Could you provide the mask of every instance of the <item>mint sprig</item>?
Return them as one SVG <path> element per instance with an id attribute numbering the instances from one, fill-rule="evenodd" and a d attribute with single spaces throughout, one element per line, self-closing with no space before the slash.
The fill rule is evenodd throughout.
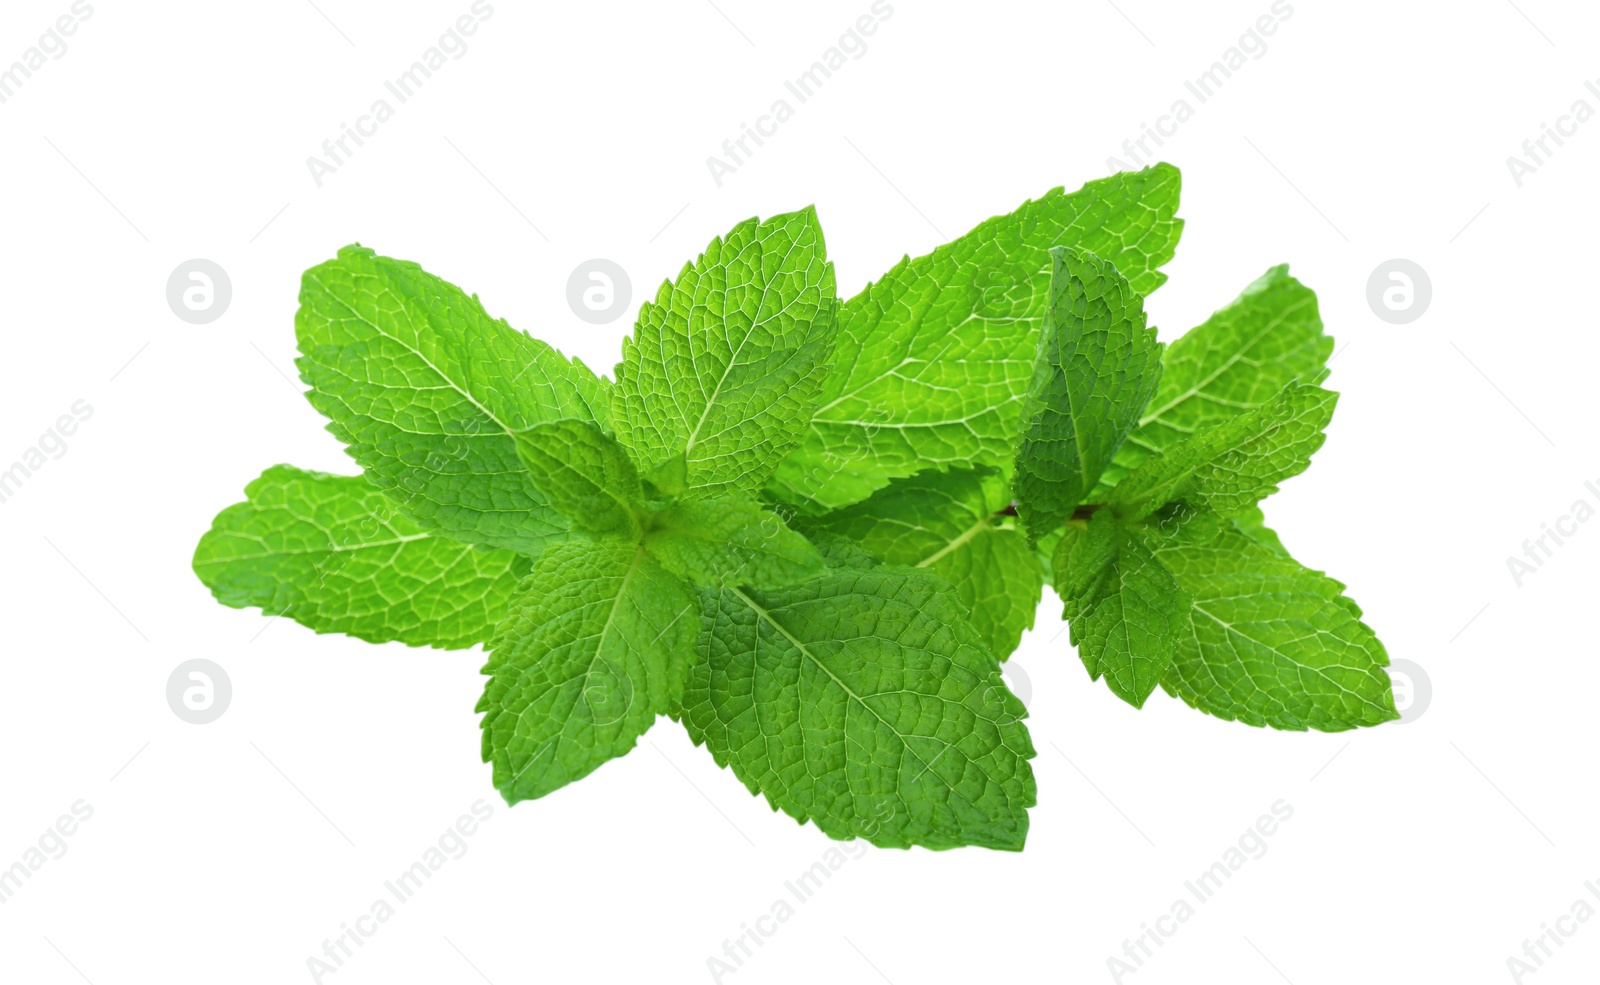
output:
<path id="1" fill-rule="evenodd" d="M 1278 266 L 1193 331 L 1163 349 L 1143 312 L 1180 231 L 1177 169 L 1163 165 L 1048 194 L 888 273 L 841 302 L 815 209 L 739 223 L 644 303 L 611 381 L 487 314 L 475 297 L 411 264 L 353 246 L 306 272 L 296 326 L 308 396 L 364 471 L 362 478 L 269 468 L 199 541 L 193 568 L 220 601 L 366 640 L 452 648 L 486 644 L 481 751 L 508 802 L 546 796 L 630 750 L 659 717 L 670 717 L 773 808 L 836 837 L 889 846 L 1022 848 L 1036 795 L 1025 713 L 999 668 L 1033 624 L 1043 583 L 1054 585 L 1087 671 L 1136 708 L 1160 688 L 1212 716 L 1282 729 L 1343 729 L 1395 719 L 1384 650 L 1338 582 L 1296 563 L 1264 522 L 1259 502 L 1308 466 L 1330 420 L 1336 395 L 1320 388 L 1330 348 L 1311 292 Z"/>

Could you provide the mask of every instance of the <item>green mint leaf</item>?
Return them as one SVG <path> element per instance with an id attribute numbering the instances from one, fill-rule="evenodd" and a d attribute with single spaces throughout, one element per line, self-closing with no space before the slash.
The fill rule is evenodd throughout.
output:
<path id="1" fill-rule="evenodd" d="M 1164 507 L 1182 501 L 1225 518 L 1239 515 L 1279 488 L 1277 484 L 1307 469 L 1312 455 L 1322 444 L 1338 395 L 1309 384 L 1291 383 L 1272 399 L 1251 410 L 1204 430 L 1168 448 L 1161 456 L 1147 461 L 1115 486 L 1108 499 L 1120 516 L 1130 519 L 1148 518 Z"/>
<path id="2" fill-rule="evenodd" d="M 260 607 L 264 615 L 285 616 L 319 633 L 337 632 L 375 643 L 393 641 L 455 650 L 488 641 L 529 561 L 510 550 L 480 548 L 456 540 L 432 536 L 398 510 L 396 503 L 362 477 L 337 476 L 280 465 L 269 468 L 245 488 L 246 501 L 224 508 L 198 544 L 192 561 L 196 574 L 222 604 L 238 608 Z"/>
<path id="3" fill-rule="evenodd" d="M 1099 510 L 1085 523 L 1067 523 L 1053 562 L 1056 588 L 1063 601 L 1073 644 L 1093 680 L 1104 675 L 1110 690 L 1136 708 L 1140 708 L 1172 665 L 1180 633 L 1186 630 L 1190 604 L 1171 574 L 1165 570 L 1148 548 L 1107 510 Z"/>
<path id="4" fill-rule="evenodd" d="M 637 541 L 642 531 L 640 519 L 645 495 L 635 467 L 620 445 L 596 425 L 578 418 L 537 424 L 515 437 L 533 484 L 555 510 L 571 521 L 573 528 L 599 536 L 615 536 Z"/>
<path id="5" fill-rule="evenodd" d="M 1259 506 L 1254 506 L 1233 517 L 1231 521 L 1234 528 L 1273 554 L 1286 558 L 1291 557 L 1276 532 L 1265 526 L 1265 518 Z"/>
<path id="6" fill-rule="evenodd" d="M 1028 385 L 1049 295 L 1050 247 L 1063 245 L 1093 252 L 1117 266 L 1139 295 L 1147 295 L 1166 279 L 1157 269 L 1171 258 L 1183 223 L 1176 218 L 1180 181 L 1177 169 L 1164 165 L 1094 181 L 1069 196 L 1058 188 L 1008 214 L 989 219 L 962 237 L 916 259 L 906 259 L 843 305 L 833 367 L 800 448 L 780 465 L 771 487 L 775 497 L 818 513 L 860 501 L 892 479 L 927 469 L 990 465 L 1009 469 L 1015 448 L 1022 397 Z"/>
<path id="7" fill-rule="evenodd" d="M 965 617 L 963 605 L 943 580 L 924 571 L 892 566 L 865 567 L 860 560 L 789 588 L 767 592 L 733 589 L 705 593 L 701 660 L 695 665 L 680 715 L 690 734 L 751 789 L 800 822 L 809 820 L 834 839 L 863 838 L 878 846 L 946 848 L 969 844 L 1019 851 L 1024 841 L 1036 791 L 1029 760 L 1035 753 L 1022 719 L 1026 709 L 1005 687 L 995 661 Z"/>
<path id="8" fill-rule="evenodd" d="M 1245 289 L 1239 297 L 1167 347 L 1160 385 L 1134 431 L 1101 481 L 1106 489 L 1146 460 L 1205 427 L 1215 425 L 1270 401 L 1290 382 L 1318 384 L 1327 377 L 1326 363 L 1335 344 L 1324 332 L 1314 292 L 1289 275 L 1287 265 L 1275 267 Z"/>
<path id="9" fill-rule="evenodd" d="M 1044 534 L 1036 539 L 1033 548 L 1034 556 L 1042 570 L 1045 582 L 1054 586 L 1055 580 L 1053 558 L 1063 536 L 1064 528 L 1057 528 Z"/>
<path id="10" fill-rule="evenodd" d="M 482 672 L 491 676 L 477 710 L 483 714 L 483 759 L 493 763 L 493 782 L 509 803 L 540 797 L 589 774 L 605 762 L 628 752 L 656 718 L 677 706 L 693 660 L 700 605 L 689 585 L 664 570 L 639 545 L 571 539 L 548 547 L 519 588 L 490 646 L 490 659 Z"/>
<path id="11" fill-rule="evenodd" d="M 307 396 L 367 474 L 348 478 L 273 466 L 199 540 L 192 566 L 218 600 L 367 640 L 455 648 L 487 643 L 481 752 L 508 803 L 543 796 L 629 752 L 659 715 L 672 717 L 772 808 L 833 837 L 895 847 L 1022 849 L 1036 795 L 1025 709 L 998 672 L 1034 620 L 1044 579 L 1054 585 L 1087 672 L 1137 708 L 1159 687 L 1211 716 L 1282 729 L 1343 730 L 1398 719 L 1384 650 L 1338 582 L 1296 563 L 1264 520 L 1260 501 L 1310 464 L 1338 398 L 1320 388 L 1332 350 L 1311 292 L 1278 266 L 1165 350 L 1143 312 L 1182 231 L 1177 169 L 1164 164 L 1049 193 L 889 271 L 842 304 L 814 209 L 739 224 L 657 290 L 624 342 L 614 384 L 486 313 L 477 298 L 411 264 L 352 245 L 304 274 L 295 326 Z"/>
<path id="12" fill-rule="evenodd" d="M 830 364 L 837 307 L 833 266 L 825 260 L 825 242 L 813 207 L 758 222 L 752 218 L 711 243 L 694 264 L 686 264 L 675 282 L 663 284 L 654 302 L 642 305 L 633 336 L 625 338 L 611 405 L 618 437 L 654 483 L 668 494 L 708 495 L 719 490 L 759 488 L 805 427 Z"/>
<path id="13" fill-rule="evenodd" d="M 411 263 L 379 256 L 353 245 L 304 275 L 296 321 L 302 379 L 312 387 L 307 396 L 373 483 L 384 489 L 425 529 L 460 539 L 534 554 L 567 529 L 566 521 L 547 506 L 520 459 L 514 435 L 542 421 L 573 417 L 604 422 L 605 386 L 586 367 L 486 314 L 478 300 Z"/>
<path id="14" fill-rule="evenodd" d="M 732 493 L 701 500 L 682 501 L 666 506 L 654 515 L 644 541 L 645 548 L 668 570 L 707 587 L 750 585 L 759 588 L 775 588 L 809 578 L 823 571 L 824 557 L 805 537 L 788 527 L 778 515 L 766 509 L 749 493 Z"/>
<path id="15" fill-rule="evenodd" d="M 1162 686 L 1197 709 L 1220 718 L 1279 729 L 1338 731 L 1397 719 L 1385 647 L 1360 619 L 1361 609 L 1343 593 L 1343 584 L 1270 550 L 1238 529 L 1224 527 L 1210 543 L 1197 544 L 1175 539 L 1151 538 L 1156 558 L 1191 598 L 1188 627 L 1180 634 L 1177 653 Z"/>
<path id="16" fill-rule="evenodd" d="M 1043 576 L 1037 557 L 1028 547 L 1013 518 L 996 514 L 1010 502 L 1005 478 L 993 469 L 974 470 L 930 471 L 894 481 L 863 502 L 803 522 L 802 529 L 845 536 L 884 563 L 925 568 L 944 578 L 955 590 L 973 624 L 993 655 L 1002 661 L 1016 649 L 1023 631 L 1033 626 L 1041 595 Z"/>
<path id="17" fill-rule="evenodd" d="M 1113 265 L 1093 254 L 1062 247 L 1051 250 L 1050 294 L 1033 378 L 1024 407 L 1014 484 L 1019 516 L 1033 538 L 1062 525 L 1091 490 L 1153 396 L 1161 373 L 1161 347 L 1153 328 L 1147 328 L 1142 300 Z"/>

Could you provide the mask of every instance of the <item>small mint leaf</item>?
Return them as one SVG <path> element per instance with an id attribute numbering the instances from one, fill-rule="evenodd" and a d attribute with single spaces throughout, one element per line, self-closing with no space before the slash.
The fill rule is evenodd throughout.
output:
<path id="1" fill-rule="evenodd" d="M 1339 582 L 1279 554 L 1240 530 L 1225 526 L 1210 543 L 1199 544 L 1164 538 L 1144 528 L 1155 557 L 1191 599 L 1188 620 L 1172 664 L 1163 678 L 1163 687 L 1197 709 L 1220 718 L 1279 729 L 1335 731 L 1380 724 L 1397 718 L 1387 653 Z"/>
<path id="2" fill-rule="evenodd" d="M 1327 376 L 1326 364 L 1335 345 L 1324 332 L 1315 293 L 1288 274 L 1287 264 L 1273 268 L 1246 288 L 1239 297 L 1167 347 L 1160 383 L 1136 430 L 1118 452 L 1093 498 L 1101 502 L 1104 491 L 1146 460 L 1204 428 L 1213 426 L 1270 401 L 1290 382 L 1321 383 Z"/>
<path id="3" fill-rule="evenodd" d="M 776 588 L 820 574 L 824 566 L 823 557 L 814 546 L 748 493 L 730 493 L 703 500 L 683 501 L 666 506 L 651 517 L 651 527 L 644 540 L 645 547 L 663 567 L 704 587 L 751 585 L 757 588 Z"/>
<path id="4" fill-rule="evenodd" d="M 636 541 L 640 535 L 644 493 L 637 470 L 620 445 L 594 424 L 577 418 L 538 424 L 516 436 L 519 450 L 533 482 L 553 508 L 569 520 L 575 529 L 599 536 L 614 536 Z"/>
<path id="5" fill-rule="evenodd" d="M 1104 676 L 1113 693 L 1139 709 L 1161 681 L 1173 661 L 1180 633 L 1186 628 L 1190 602 L 1150 550 L 1106 510 L 1099 510 L 1086 522 L 1067 523 L 1053 562 L 1055 585 L 1062 600 L 1073 643 L 1092 680 Z"/>
<path id="6" fill-rule="evenodd" d="M 1160 456 L 1148 460 L 1114 487 L 1108 499 L 1119 516 L 1135 521 L 1149 517 L 1170 504 L 1185 501 L 1226 518 L 1241 515 L 1276 490 L 1281 482 L 1304 471 L 1325 439 L 1324 430 L 1332 416 L 1338 395 L 1312 385 L 1291 383 L 1272 399 L 1251 410 L 1202 431 L 1167 448 Z"/>
<path id="7" fill-rule="evenodd" d="M 1142 300 L 1112 264 L 1084 250 L 1051 249 L 1050 301 L 1041 334 L 1034 376 L 1025 402 L 1014 484 L 1019 514 L 1033 539 L 1052 531 L 1070 518 L 1120 447 L 1154 393 L 1161 374 L 1161 347 L 1153 328 L 1147 328 Z"/>
<path id="8" fill-rule="evenodd" d="M 575 538 L 552 545 L 540 556 L 520 586 L 490 646 L 490 659 L 482 671 L 490 677 L 480 703 L 483 759 L 493 764 L 493 781 L 509 803 L 540 797 L 589 774 L 608 760 L 626 754 L 660 714 L 667 714 L 680 700 L 694 652 L 699 605 L 687 583 L 662 569 L 640 546 Z"/>
<path id="9" fill-rule="evenodd" d="M 704 253 L 641 307 L 634 333 L 623 341 L 623 358 L 617 369 L 611 410 L 619 441 L 630 450 L 655 485 L 671 495 L 702 496 L 733 489 L 758 490 L 810 420 L 834 343 L 836 311 L 834 274 L 813 207 L 761 221 L 749 219 L 709 244 Z"/>

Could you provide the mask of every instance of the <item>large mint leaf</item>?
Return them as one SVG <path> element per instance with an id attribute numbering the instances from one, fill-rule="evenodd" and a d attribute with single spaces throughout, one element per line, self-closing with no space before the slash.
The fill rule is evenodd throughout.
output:
<path id="1" fill-rule="evenodd" d="M 1043 577 L 1038 557 L 1029 548 L 1013 517 L 999 514 L 1010 500 L 1005 478 L 994 469 L 928 471 L 894 481 L 865 501 L 805 522 L 804 529 L 846 536 L 883 563 L 927 568 L 953 585 L 973 624 L 994 656 L 1003 660 L 1016 649 L 1023 631 L 1032 627 L 1040 600 Z"/>
<path id="2" fill-rule="evenodd" d="M 1049 298 L 1050 247 L 1063 245 L 1093 252 L 1116 265 L 1139 295 L 1147 295 L 1166 279 L 1157 269 L 1171 258 L 1182 224 L 1177 218 L 1179 171 L 1165 164 L 1092 182 L 1070 196 L 1058 188 L 1006 215 L 994 217 L 928 255 L 903 261 L 843 305 L 833 367 L 801 446 L 780 466 L 771 486 L 774 496 L 818 513 L 862 500 L 892 480 L 932 467 L 1011 466 L 1023 397 L 1031 376 L 1038 336 Z"/>
<path id="3" fill-rule="evenodd" d="M 834 276 L 814 207 L 762 221 L 748 220 L 712 242 L 694 264 L 686 264 L 676 281 L 663 284 L 654 302 L 642 305 L 633 336 L 625 339 L 612 399 L 617 436 L 655 483 L 670 494 L 706 495 L 723 489 L 758 489 L 797 439 L 811 415 L 833 345 L 836 301 Z"/>
<path id="4" fill-rule="evenodd" d="M 1024 842 L 1035 789 L 1029 760 L 1035 753 L 1022 720 L 1026 710 L 1004 686 L 995 661 L 965 618 L 962 603 L 942 580 L 924 571 L 854 562 L 789 588 L 766 592 L 732 589 L 706 593 L 701 650 L 680 714 L 693 739 L 773 805 L 802 822 L 810 820 L 832 838 L 863 838 L 879 846 L 945 848 L 970 844 L 1018 851 Z"/>
<path id="5" fill-rule="evenodd" d="M 1141 707 L 1171 666 L 1180 634 L 1186 630 L 1190 604 L 1174 579 L 1146 547 L 1106 510 L 1099 510 L 1085 523 L 1067 523 L 1053 562 L 1055 585 L 1063 601 L 1073 644 L 1093 680 L 1104 675 L 1110 690 L 1135 707 Z"/>
<path id="6" fill-rule="evenodd" d="M 643 510 L 644 492 L 635 467 L 620 445 L 593 423 L 574 418 L 538 424 L 517 435 L 519 450 L 529 469 L 531 481 L 555 510 L 570 520 L 575 529 L 601 536 L 615 536 L 636 541 L 641 533 L 640 514 Z"/>
<path id="7" fill-rule="evenodd" d="M 1221 718 L 1280 729 L 1338 731 L 1397 719 L 1385 647 L 1360 619 L 1361 609 L 1343 593 L 1343 584 L 1272 551 L 1242 531 L 1226 525 L 1209 543 L 1195 544 L 1176 538 L 1151 537 L 1155 556 L 1191 599 L 1188 626 L 1180 636 L 1176 655 L 1162 686 L 1195 708 Z"/>
<path id="8" fill-rule="evenodd" d="M 728 493 L 701 500 L 679 501 L 654 513 L 643 545 L 666 568 L 701 585 L 713 587 L 749 585 L 759 588 L 777 588 L 821 573 L 824 558 L 804 536 L 788 527 L 780 517 L 766 508 L 749 493 Z"/>
<path id="9" fill-rule="evenodd" d="M 1170 447 L 1159 457 L 1148 460 L 1113 488 L 1108 499 L 1120 516 L 1140 520 L 1171 504 L 1181 502 L 1225 518 L 1240 515 L 1277 490 L 1279 483 L 1307 469 L 1312 455 L 1322 444 L 1338 395 L 1312 385 L 1291 383 L 1272 399 L 1251 410 L 1206 429 Z"/>
<path id="10" fill-rule="evenodd" d="M 246 501 L 225 508 L 200 540 L 193 559 L 194 571 L 220 602 L 233 607 L 260 607 L 264 615 L 286 616 L 318 632 L 338 632 L 374 643 L 392 641 L 451 649 L 485 643 L 506 611 L 517 582 L 529 567 L 528 559 L 508 550 L 481 548 L 448 538 L 432 536 L 398 510 L 396 503 L 362 477 L 337 476 L 280 465 L 268 469 L 245 488 Z"/>
<path id="11" fill-rule="evenodd" d="M 1092 254 L 1063 247 L 1052 250 L 1051 295 L 1041 336 L 1034 376 L 1024 408 L 1014 483 L 1019 515 L 1034 538 L 1063 525 L 1093 487 L 1153 395 L 1161 373 L 1161 348 L 1153 328 L 1147 328 L 1142 300 L 1112 264 Z"/>
<path id="12" fill-rule="evenodd" d="M 693 659 L 700 606 L 687 582 L 665 571 L 638 546 L 573 538 L 548 547 L 518 589 L 507 616 L 497 630 L 484 673 L 491 675 L 477 710 L 483 713 L 483 758 L 493 763 L 494 782 L 509 803 L 539 797 L 589 774 L 606 761 L 627 753 L 658 716 L 677 706 Z"/>
<path id="13" fill-rule="evenodd" d="M 1200 430 L 1260 406 L 1275 397 L 1289 382 L 1319 383 L 1328 376 L 1326 366 L 1335 342 L 1324 333 L 1315 293 L 1288 274 L 1288 265 L 1274 267 L 1244 290 L 1239 297 L 1167 347 L 1160 384 L 1134 431 L 1101 480 L 1107 488 L 1147 459 Z"/>
<path id="14" fill-rule="evenodd" d="M 534 554 L 568 527 L 537 492 L 517 451 L 514 435 L 542 421 L 569 418 L 603 421 L 607 402 L 602 382 L 583 365 L 488 315 L 475 297 L 405 261 L 376 256 L 372 251 L 354 245 L 304 274 L 296 323 L 301 377 L 312 387 L 307 398 L 330 419 L 329 430 L 345 443 L 370 480 L 390 494 L 421 527 L 456 538 Z"/>

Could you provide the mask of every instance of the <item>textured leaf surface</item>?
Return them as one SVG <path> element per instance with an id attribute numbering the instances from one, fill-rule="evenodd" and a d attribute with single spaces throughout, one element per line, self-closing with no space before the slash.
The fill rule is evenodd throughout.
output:
<path id="1" fill-rule="evenodd" d="M 535 489 L 517 451 L 514 435 L 542 421 L 574 417 L 604 422 L 606 402 L 603 385 L 586 367 L 486 314 L 477 299 L 409 262 L 379 256 L 354 245 L 304 274 L 296 323 L 301 377 L 311 388 L 308 397 L 371 480 L 386 491 L 424 528 L 460 539 L 535 554 L 568 526 Z"/>
<path id="2" fill-rule="evenodd" d="M 1187 629 L 1189 603 L 1173 578 L 1149 550 L 1107 511 L 1099 510 L 1085 523 L 1067 523 L 1053 565 L 1072 641 L 1092 680 L 1105 676 L 1109 689 L 1136 708 L 1141 707 L 1172 664 L 1180 633 Z"/>
<path id="3" fill-rule="evenodd" d="M 953 585 L 970 618 L 993 655 L 1002 661 L 1016 649 L 1023 631 L 1033 626 L 1042 591 L 1043 575 L 1040 564 L 1011 517 L 995 515 L 1010 501 L 1004 478 L 995 469 L 930 471 L 895 481 L 861 503 L 806 521 L 803 529 L 824 531 L 848 537 L 883 563 L 927 568 Z"/>
<path id="4" fill-rule="evenodd" d="M 686 264 L 675 282 L 663 284 L 654 302 L 642 305 L 634 334 L 625 340 L 612 400 L 618 439 L 631 450 L 649 477 L 670 493 L 759 488 L 808 422 L 832 351 L 837 304 L 833 268 L 826 260 L 824 239 L 813 207 L 762 221 L 748 220 L 713 242 L 693 264 Z"/>
<path id="5" fill-rule="evenodd" d="M 1221 718 L 1280 729 L 1338 731 L 1397 719 L 1385 650 L 1339 582 L 1270 551 L 1238 530 L 1226 526 L 1211 543 L 1155 542 L 1155 556 L 1191 598 L 1189 623 L 1162 686 L 1195 708 Z"/>
<path id="6" fill-rule="evenodd" d="M 837 838 L 864 838 L 878 846 L 946 848 L 967 844 L 1014 850 L 1023 846 L 1035 790 L 1029 759 L 1034 755 L 1021 703 L 1006 690 L 996 663 L 965 618 L 961 603 L 941 579 L 913 568 L 855 565 L 773 592 L 730 590 L 706 592 L 702 652 L 684 699 L 683 720 L 694 740 L 776 808 Z"/>
<path id="7" fill-rule="evenodd" d="M 1312 455 L 1322 444 L 1338 395 L 1311 385 L 1292 383 L 1263 405 L 1185 439 L 1139 467 L 1112 490 L 1109 499 L 1119 514 L 1132 519 L 1146 518 L 1168 504 L 1183 501 L 1226 518 L 1239 515 L 1278 489 L 1278 483 L 1307 469 Z"/>
<path id="8" fill-rule="evenodd" d="M 575 537 L 546 549 L 520 587 L 493 641 L 485 673 L 491 675 L 477 710 L 483 713 L 483 760 L 493 763 L 494 783 L 510 803 L 539 797 L 583 777 L 608 760 L 627 753 L 658 716 L 677 705 L 693 658 L 700 605 L 687 583 L 665 571 L 638 546 L 593 542 Z"/>
<path id="9" fill-rule="evenodd" d="M 337 476 L 281 465 L 270 468 L 245 488 L 247 500 L 224 509 L 199 542 L 193 560 L 194 571 L 220 602 L 233 607 L 260 607 L 264 615 L 285 616 L 320 633 L 337 632 L 375 643 L 393 641 L 451 649 L 486 642 L 505 611 L 518 581 L 530 567 L 528 559 L 508 550 L 482 548 L 429 534 L 399 511 L 394 502 L 362 477 Z"/>
<path id="10" fill-rule="evenodd" d="M 1023 397 L 1031 377 L 1038 335 L 1049 297 L 1050 247 L 1064 245 L 1094 252 L 1117 266 L 1139 295 L 1147 295 L 1166 279 L 1157 269 L 1171 258 L 1183 223 L 1175 217 L 1179 192 L 1179 171 L 1165 164 L 1092 182 L 1070 196 L 1056 189 L 1008 214 L 990 219 L 960 238 L 914 260 L 907 258 L 843 305 L 833 369 L 800 447 L 780 466 L 773 483 L 775 497 L 818 513 L 862 500 L 889 481 L 930 467 L 1011 466 Z"/>
<path id="11" fill-rule="evenodd" d="M 1053 559 L 1064 532 L 1064 528 L 1059 528 L 1044 535 L 1036 540 L 1033 546 L 1034 556 L 1040 566 L 1046 583 L 1054 585 L 1055 581 Z"/>
<path id="12" fill-rule="evenodd" d="M 614 536 L 636 540 L 641 533 L 640 516 L 644 500 L 642 485 L 634 465 L 620 445 L 593 423 L 576 418 L 538 424 L 516 436 L 521 455 L 528 468 L 531 480 L 552 507 L 570 521 L 575 529 L 602 536 Z"/>
<path id="13" fill-rule="evenodd" d="M 1231 522 L 1236 529 L 1271 553 L 1284 557 L 1290 556 L 1276 532 L 1265 525 L 1265 519 L 1261 509 L 1257 506 L 1245 511 L 1233 518 Z"/>
<path id="14" fill-rule="evenodd" d="M 814 546 L 746 492 L 675 503 L 656 513 L 645 541 L 646 549 L 669 570 L 704 586 L 750 585 L 759 588 L 776 588 L 822 573 L 823 557 Z"/>
<path id="15" fill-rule="evenodd" d="M 1167 347 L 1160 384 L 1134 433 L 1118 452 L 1103 481 L 1108 487 L 1153 455 L 1190 436 L 1203 427 L 1220 423 L 1271 401 L 1290 381 L 1317 384 L 1327 377 L 1326 365 L 1335 344 L 1324 332 L 1314 292 L 1289 275 L 1286 264 L 1270 269 L 1235 300 Z"/>
<path id="16" fill-rule="evenodd" d="M 1052 249 L 1051 297 L 1041 335 L 1034 376 L 1024 406 L 1021 441 L 1017 455 L 1014 488 L 1020 515 L 1031 536 L 1037 537 L 1063 524 L 1090 491 L 1154 394 L 1161 372 L 1161 348 L 1153 328 L 1147 328 L 1142 300 L 1113 265 L 1095 255 L 1067 248 Z"/>

